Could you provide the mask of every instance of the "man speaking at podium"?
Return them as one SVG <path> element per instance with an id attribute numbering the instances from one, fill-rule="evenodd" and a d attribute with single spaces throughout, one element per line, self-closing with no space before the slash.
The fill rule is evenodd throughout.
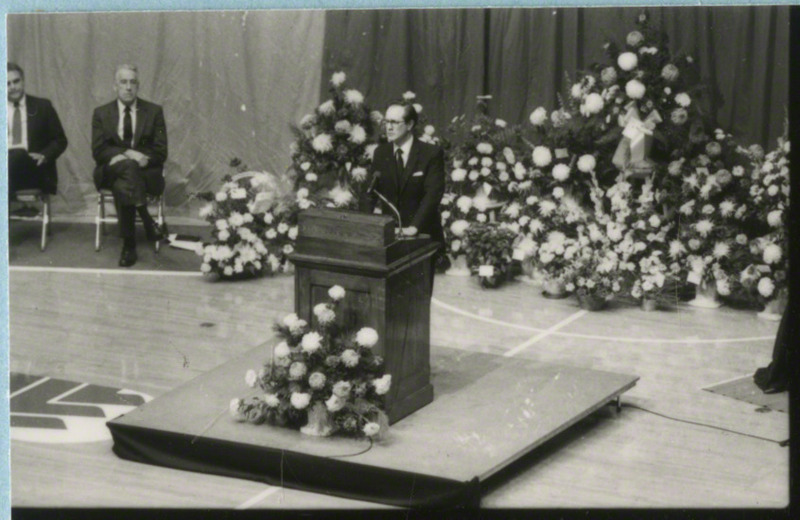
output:
<path id="1" fill-rule="evenodd" d="M 444 155 L 442 149 L 437 146 L 422 142 L 414 137 L 419 115 L 411 104 L 391 104 L 386 111 L 384 121 L 388 142 L 378 146 L 373 156 L 373 173 L 377 178 L 374 190 L 396 207 L 402 221 L 397 224 L 401 227 L 402 235 L 411 237 L 420 234 L 428 234 L 433 241 L 443 245 L 444 238 L 439 209 L 445 186 L 444 167 Z M 382 202 L 383 214 L 394 215 L 395 211 Z M 435 262 L 431 262 L 431 291 L 433 284 L 433 275 Z"/>

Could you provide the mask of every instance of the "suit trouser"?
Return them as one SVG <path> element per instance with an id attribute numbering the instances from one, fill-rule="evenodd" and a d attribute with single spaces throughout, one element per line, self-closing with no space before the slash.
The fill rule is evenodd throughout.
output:
<path id="1" fill-rule="evenodd" d="M 148 194 L 155 196 L 162 194 L 165 186 L 161 167 L 141 167 L 134 160 L 124 160 L 111 165 L 105 166 L 102 187 L 110 189 L 113 193 L 119 220 L 120 235 L 124 239 L 132 239 L 135 235 L 135 215 L 136 207 L 146 206 Z"/>
<path id="2" fill-rule="evenodd" d="M 26 189 L 41 189 L 48 192 L 47 181 L 43 171 L 30 156 L 26 150 L 22 149 L 10 149 L 8 152 L 8 191 L 10 200 L 16 191 Z"/>

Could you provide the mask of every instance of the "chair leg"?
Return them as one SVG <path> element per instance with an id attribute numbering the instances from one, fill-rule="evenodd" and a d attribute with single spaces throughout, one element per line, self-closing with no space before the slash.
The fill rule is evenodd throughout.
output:
<path id="1" fill-rule="evenodd" d="M 159 196 L 158 200 L 157 209 L 157 216 L 156 221 L 160 232 L 163 229 L 164 218 L 163 213 L 163 197 Z M 160 253 L 160 241 L 155 241 L 155 253 Z"/>
<path id="2" fill-rule="evenodd" d="M 98 194 L 98 207 L 96 219 L 95 249 L 96 252 L 100 250 L 101 246 L 101 236 L 102 230 L 104 223 L 105 214 L 104 207 L 104 198 L 102 194 Z"/>
<path id="3" fill-rule="evenodd" d="M 46 248 L 47 242 L 47 236 L 49 225 L 49 200 L 45 194 L 42 198 L 43 207 L 42 212 L 42 228 L 41 245 L 40 247 L 42 252 L 44 252 Z"/>

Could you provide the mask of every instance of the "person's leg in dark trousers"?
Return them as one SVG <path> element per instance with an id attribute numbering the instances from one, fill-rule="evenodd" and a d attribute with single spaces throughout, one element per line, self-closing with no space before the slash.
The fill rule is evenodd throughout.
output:
<path id="1" fill-rule="evenodd" d="M 757 369 L 754 375 L 754 382 L 764 393 L 777 393 L 787 390 L 790 377 L 790 351 L 792 347 L 791 343 L 793 336 L 792 327 L 796 327 L 792 315 L 790 303 L 788 301 L 779 326 L 773 349 L 772 360 L 769 366 Z"/>
<path id="2" fill-rule="evenodd" d="M 135 219 L 137 211 L 142 219 L 149 240 L 161 239 L 154 221 L 147 211 L 147 193 L 159 194 L 163 189 L 163 179 L 159 168 L 141 168 L 135 161 L 125 160 L 106 167 L 105 178 L 105 183 L 113 192 L 118 213 L 120 234 L 123 240 L 123 245 L 119 265 L 125 267 L 133 265 L 137 261 L 135 231 Z"/>
<path id="3" fill-rule="evenodd" d="M 41 189 L 43 177 L 35 162 L 25 149 L 12 149 L 8 151 L 8 189 L 9 201 L 13 200 L 17 191 L 24 189 Z"/>

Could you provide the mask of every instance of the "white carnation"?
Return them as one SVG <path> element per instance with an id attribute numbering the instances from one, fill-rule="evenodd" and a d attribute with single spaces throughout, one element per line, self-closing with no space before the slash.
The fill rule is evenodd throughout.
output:
<path id="1" fill-rule="evenodd" d="M 636 54 L 631 52 L 625 52 L 620 54 L 618 58 L 617 63 L 620 68 L 625 71 L 629 71 L 635 68 L 638 64 L 638 58 Z"/>
<path id="2" fill-rule="evenodd" d="M 532 158 L 535 164 L 540 167 L 544 167 L 550 164 L 552 160 L 552 154 L 549 148 L 544 146 L 536 146 L 532 153 Z"/>

